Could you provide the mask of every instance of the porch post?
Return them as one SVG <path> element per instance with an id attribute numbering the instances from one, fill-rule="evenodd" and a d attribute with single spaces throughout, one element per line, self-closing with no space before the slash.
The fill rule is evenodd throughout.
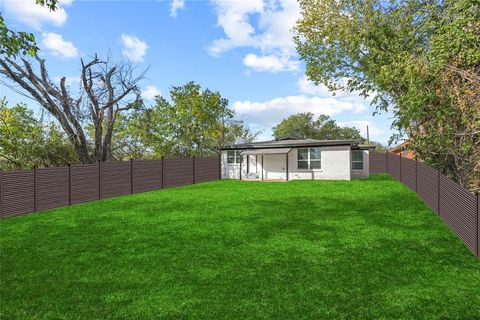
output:
<path id="1" fill-rule="evenodd" d="M 262 153 L 262 160 L 261 158 L 262 163 L 261 161 L 262 172 L 261 176 L 262 182 L 264 179 L 264 156 Z"/>
<path id="2" fill-rule="evenodd" d="M 286 181 L 289 181 L 289 172 L 288 163 L 289 165 L 288 160 L 288 153 L 286 153 Z"/>
<path id="3" fill-rule="evenodd" d="M 239 174 L 240 176 L 240 180 L 242 180 L 242 157 L 243 157 L 240 153 L 240 170 Z"/>

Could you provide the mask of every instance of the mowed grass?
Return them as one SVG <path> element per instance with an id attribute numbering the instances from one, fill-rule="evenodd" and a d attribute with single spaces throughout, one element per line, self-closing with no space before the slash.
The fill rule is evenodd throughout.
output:
<path id="1" fill-rule="evenodd" d="M 449 318 L 462 319 L 480 319 L 480 263 L 440 219 L 408 189 L 387 176 L 379 175 L 365 180 L 343 181 L 295 181 L 283 183 L 220 181 L 109 199 L 1 221 L 1 315 L 3 319 L 153 319 L 172 318 L 236 319 L 259 318 L 282 319 L 415 319 Z"/>

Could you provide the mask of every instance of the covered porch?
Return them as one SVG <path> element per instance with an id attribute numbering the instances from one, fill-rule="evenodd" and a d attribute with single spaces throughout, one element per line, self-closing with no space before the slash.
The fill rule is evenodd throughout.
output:
<path id="1" fill-rule="evenodd" d="M 241 151 L 240 172 L 240 180 L 266 181 L 264 180 L 273 181 L 289 181 L 288 156 L 292 148 L 266 148 L 264 149 L 257 149 Z"/>

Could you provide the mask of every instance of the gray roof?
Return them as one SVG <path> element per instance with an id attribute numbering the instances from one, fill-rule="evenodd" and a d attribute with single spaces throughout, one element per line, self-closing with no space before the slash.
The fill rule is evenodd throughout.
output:
<path id="1" fill-rule="evenodd" d="M 289 137 L 284 139 L 265 141 L 256 142 L 237 144 L 227 145 L 219 149 L 223 150 L 246 149 L 260 149 L 281 148 L 304 147 L 329 146 L 339 146 L 348 145 L 354 148 L 359 148 L 356 142 L 352 140 L 330 140 L 304 139 L 293 139 Z"/>

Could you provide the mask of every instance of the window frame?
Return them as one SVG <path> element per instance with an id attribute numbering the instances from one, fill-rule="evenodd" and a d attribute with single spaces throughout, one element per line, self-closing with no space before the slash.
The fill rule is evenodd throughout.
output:
<path id="1" fill-rule="evenodd" d="M 352 165 L 352 170 L 357 171 L 363 171 L 364 169 L 364 151 L 362 150 L 352 150 L 352 161 L 351 159 Z M 355 153 L 360 153 L 362 157 L 362 160 L 354 160 L 353 154 Z M 354 168 L 354 163 L 361 163 L 362 168 L 360 169 L 358 169 Z"/>
<path id="2" fill-rule="evenodd" d="M 228 165 L 239 165 L 241 160 L 241 151 L 239 150 L 227 150 L 226 156 L 227 164 Z M 231 160 L 232 156 L 228 154 L 231 152 L 235 153 L 233 155 L 233 162 L 229 162 L 229 160 L 230 158 Z"/>
<path id="3" fill-rule="evenodd" d="M 321 171 L 322 169 L 322 151 L 320 147 L 314 147 L 310 148 L 308 147 L 306 148 L 297 148 L 297 157 L 296 161 L 297 165 L 297 170 L 304 171 Z M 299 159 L 299 156 L 300 150 L 307 150 L 307 159 Z M 318 159 L 312 159 L 311 154 L 313 149 L 318 149 L 319 153 L 319 155 Z M 319 168 L 312 168 L 311 164 L 313 163 L 311 162 L 318 162 L 319 164 Z M 300 168 L 299 165 L 300 162 L 307 163 L 307 168 Z"/>

